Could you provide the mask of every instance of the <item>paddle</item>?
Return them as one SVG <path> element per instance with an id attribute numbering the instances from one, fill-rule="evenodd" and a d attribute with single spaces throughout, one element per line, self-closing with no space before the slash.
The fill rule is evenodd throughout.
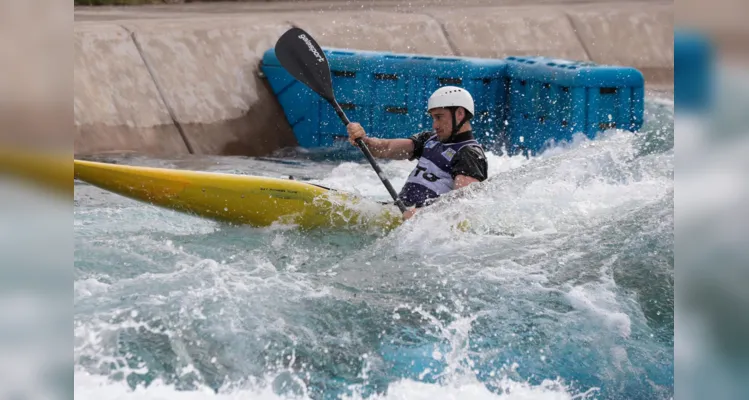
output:
<path id="1" fill-rule="evenodd" d="M 350 124 L 349 120 L 335 98 L 332 83 L 329 64 L 321 48 L 313 38 L 305 31 L 297 27 L 292 27 L 279 38 L 275 46 L 275 53 L 282 66 L 294 77 L 317 93 L 331 104 L 339 117 L 345 125 Z M 363 140 L 359 138 L 355 141 L 364 154 L 402 213 L 406 211 L 406 207 L 400 200 L 392 186 L 380 168 Z"/>

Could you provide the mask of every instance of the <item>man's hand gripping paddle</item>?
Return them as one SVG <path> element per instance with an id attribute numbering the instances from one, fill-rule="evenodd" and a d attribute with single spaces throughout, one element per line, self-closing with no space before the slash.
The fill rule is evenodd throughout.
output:
<path id="1" fill-rule="evenodd" d="M 292 27 L 280 37 L 275 46 L 275 53 L 282 66 L 293 76 L 329 102 L 334 108 L 339 117 L 345 125 L 350 124 L 349 120 L 335 98 L 333 90 L 329 64 L 321 48 L 309 34 L 300 28 Z M 355 141 L 364 154 L 402 213 L 407 209 L 398 198 L 396 193 L 392 186 L 381 170 L 365 143 L 360 138 Z"/>

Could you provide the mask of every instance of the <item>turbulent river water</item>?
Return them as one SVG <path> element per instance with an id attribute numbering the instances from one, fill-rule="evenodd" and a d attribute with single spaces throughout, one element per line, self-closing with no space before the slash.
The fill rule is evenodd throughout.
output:
<path id="1" fill-rule="evenodd" d="M 282 399 L 382 398 L 387 399 L 668 399 L 674 396 L 674 200 L 673 103 L 649 98 L 644 129 L 638 134 L 609 130 L 593 141 L 581 137 L 529 159 L 489 153 L 490 180 L 458 196 L 450 196 L 387 235 L 329 231 L 301 232 L 291 227 L 256 228 L 228 226 L 142 204 L 76 181 L 74 218 L 75 240 L 74 356 L 77 399 Z M 367 162 L 354 149 L 349 159 L 334 162 L 310 153 L 268 158 L 227 157 L 172 160 L 120 156 L 107 158 L 123 163 L 274 176 L 292 176 L 382 200 L 390 197 Z M 415 164 L 407 161 L 380 162 L 396 190 Z M 467 233 L 453 229 L 454 221 L 469 218 L 472 227 Z"/>

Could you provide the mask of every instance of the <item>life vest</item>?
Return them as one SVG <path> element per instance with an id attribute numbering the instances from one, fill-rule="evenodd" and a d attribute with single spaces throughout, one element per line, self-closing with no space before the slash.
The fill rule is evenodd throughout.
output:
<path id="1" fill-rule="evenodd" d="M 417 165 L 407 179 L 399 194 L 399 198 L 406 207 L 423 207 L 428 201 L 453 190 L 455 183 L 451 173 L 453 157 L 465 146 L 480 146 L 475 139 L 452 143 L 441 143 L 435 133 L 425 142 L 423 151 Z"/>

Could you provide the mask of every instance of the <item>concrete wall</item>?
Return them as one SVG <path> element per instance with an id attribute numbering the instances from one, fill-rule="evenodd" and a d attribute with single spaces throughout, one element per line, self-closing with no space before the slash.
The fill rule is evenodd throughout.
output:
<path id="1" fill-rule="evenodd" d="M 128 151 L 160 156 L 192 154 L 264 155 L 283 147 L 296 145 L 296 140 L 267 84 L 256 75 L 263 52 L 272 47 L 277 37 L 294 24 L 308 30 L 323 46 L 414 53 L 502 58 L 511 55 L 539 55 L 632 66 L 644 71 L 648 84 L 673 85 L 673 7 L 670 2 L 648 1 L 640 3 L 622 2 L 559 4 L 565 0 L 534 0 L 552 4 L 536 5 L 506 2 L 500 6 L 478 0 L 455 9 L 425 0 L 412 2 L 410 7 L 385 0 L 361 11 L 349 4 L 330 9 L 335 2 L 288 4 L 280 9 L 264 4 L 224 4 L 219 8 L 203 5 L 92 9 L 77 10 L 75 29 L 75 154 Z"/>

